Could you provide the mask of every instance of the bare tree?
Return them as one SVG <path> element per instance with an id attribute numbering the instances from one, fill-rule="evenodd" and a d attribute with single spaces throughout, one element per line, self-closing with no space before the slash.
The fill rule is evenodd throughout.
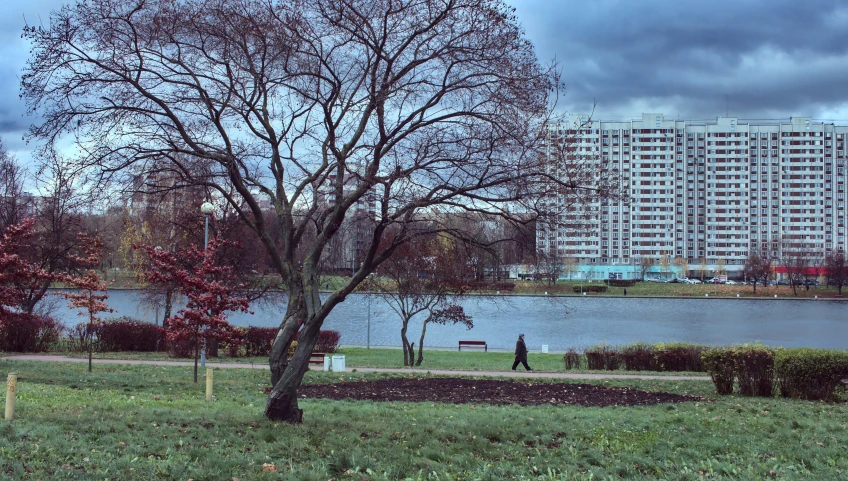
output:
<path id="1" fill-rule="evenodd" d="M 537 275 L 547 280 L 549 286 L 555 286 L 558 279 L 565 271 L 565 265 L 564 260 L 555 247 L 551 249 L 542 249 L 538 250 L 536 256 L 537 264 L 536 271 Z"/>
<path id="2" fill-rule="evenodd" d="M 426 221 L 429 230 L 463 237 L 463 229 L 442 224 L 443 215 L 488 212 L 508 220 L 531 213 L 541 187 L 565 195 L 603 196 L 619 186 L 594 163 L 561 164 L 574 175 L 554 175 L 549 163 L 557 161 L 538 147 L 550 120 L 551 93 L 562 87 L 554 68 L 542 67 L 509 6 L 500 1 L 424 0 L 318 0 L 310 2 L 239 0 L 133 1 L 85 0 L 52 14 L 49 28 L 27 27 L 24 33 L 33 50 L 22 79 L 22 96 L 41 120 L 28 134 L 48 151 L 59 138 L 74 137 L 80 145 L 75 164 L 103 182 L 127 183 L 132 174 L 154 168 L 179 173 L 187 184 L 206 186 L 230 206 L 259 239 L 288 292 L 288 301 L 269 360 L 272 386 L 265 412 L 270 419 L 301 422 L 296 395 L 320 329 L 328 314 L 401 245 L 418 232 L 413 226 Z M 367 196 L 374 195 L 371 228 L 360 237 L 363 256 L 352 277 L 335 292 L 320 298 L 320 262 L 330 241 Z M 291 338 L 300 328 L 299 343 L 290 364 L 285 360 Z M 272 206 L 273 216 L 263 216 L 263 204 Z"/>
<path id="3" fill-rule="evenodd" d="M 651 269 L 654 264 L 653 259 L 646 257 L 642 257 L 639 264 L 640 274 L 641 279 L 644 283 L 647 272 Z"/>
<path id="4" fill-rule="evenodd" d="M 412 239 L 396 249 L 393 255 L 379 267 L 375 273 L 363 286 L 385 302 L 397 313 L 401 320 L 401 338 L 403 349 L 404 366 L 420 365 L 423 360 L 423 345 L 428 324 L 462 323 L 470 330 L 473 326 L 471 318 L 457 302 L 467 290 L 470 279 L 466 278 L 466 258 L 461 247 L 457 247 L 451 239 L 443 239 L 432 235 Z M 410 321 L 418 315 L 423 316 L 417 361 L 415 357 L 414 343 L 410 342 L 407 334 Z"/>
<path id="5" fill-rule="evenodd" d="M 743 269 L 747 279 L 753 279 L 753 291 L 756 295 L 756 286 L 759 281 L 764 286 L 768 285 L 768 281 L 771 275 L 772 267 L 772 258 L 768 251 L 764 251 L 761 253 L 750 253 L 747 258 Z"/>
<path id="6" fill-rule="evenodd" d="M 832 284 L 837 286 L 839 294 L 841 295 L 843 286 L 848 282 L 848 264 L 844 252 L 841 250 L 833 250 L 826 255 L 825 260 L 825 267 L 827 274 L 828 284 Z"/>
<path id="7" fill-rule="evenodd" d="M 681 272 L 684 277 L 688 278 L 690 272 L 688 260 L 684 257 L 678 255 L 674 260 L 674 265 L 679 268 Z"/>
<path id="8" fill-rule="evenodd" d="M 24 195 L 25 173 L 14 156 L 10 154 L 0 138 L 0 236 L 4 233 L 7 227 L 18 224 L 31 213 L 32 205 L 31 199 Z"/>
<path id="9" fill-rule="evenodd" d="M 89 204 L 87 195 L 81 195 L 78 187 L 81 180 L 60 160 L 53 156 L 35 177 L 35 186 L 38 194 L 33 201 L 32 212 L 35 219 L 35 240 L 25 254 L 27 259 L 48 274 L 47 276 L 22 280 L 16 285 L 24 297 L 21 309 L 30 315 L 46 295 L 49 287 L 58 273 L 74 273 L 85 267 L 78 262 L 73 252 L 82 249 L 85 237 L 78 236 L 85 230 L 82 220 L 82 213 Z"/>
<path id="10" fill-rule="evenodd" d="M 804 244 L 796 239 L 787 236 L 782 239 L 781 257 L 780 262 L 785 269 L 790 284 L 793 290 L 793 294 L 797 296 L 797 286 L 802 284 L 805 280 L 811 265 L 811 254 Z"/>

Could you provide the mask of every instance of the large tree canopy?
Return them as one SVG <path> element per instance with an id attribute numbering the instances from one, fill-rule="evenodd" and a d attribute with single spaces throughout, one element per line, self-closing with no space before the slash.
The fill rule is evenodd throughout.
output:
<path id="1" fill-rule="evenodd" d="M 167 171 L 168 178 L 180 177 L 184 185 L 203 185 L 216 191 L 258 236 L 289 291 L 287 308 L 270 359 L 273 385 L 265 414 L 274 419 L 300 421 L 296 395 L 319 329 L 327 314 L 404 241 L 425 231 L 441 230 L 461 236 L 461 213 L 493 212 L 507 219 L 521 210 L 522 200 L 553 180 L 536 142 L 542 140 L 551 93 L 560 87 L 555 70 L 540 65 L 511 8 L 499 0 L 83 0 L 53 14 L 48 28 L 28 27 L 24 34 L 34 47 L 22 81 L 22 95 L 43 121 L 32 127 L 29 138 L 42 141 L 46 155 L 56 141 L 72 136 L 79 146 L 74 161 L 103 182 L 129 183 L 130 176 Z M 375 207 L 357 269 L 345 286 L 321 300 L 317 267 L 330 241 L 363 203 Z M 290 364 L 284 356 L 295 330 L 302 329 L 298 348 Z M 273 206 L 273 216 L 264 216 L 261 207 L 264 200 Z M 411 228 L 419 222 L 431 227 Z"/>

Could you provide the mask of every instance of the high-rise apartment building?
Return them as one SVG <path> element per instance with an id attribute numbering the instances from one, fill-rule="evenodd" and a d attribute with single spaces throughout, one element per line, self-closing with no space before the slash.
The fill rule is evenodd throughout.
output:
<path id="1" fill-rule="evenodd" d="M 588 268 L 595 278 L 617 277 L 635 278 L 644 258 L 667 265 L 687 263 L 690 268 L 722 266 L 730 275 L 742 270 L 749 252 L 768 252 L 777 259 L 788 248 L 819 254 L 847 247 L 845 234 L 846 138 L 848 127 L 816 122 L 809 118 L 792 118 L 787 121 L 751 121 L 722 116 L 714 122 L 668 120 L 661 114 L 643 114 L 641 121 L 594 121 L 582 116 L 573 116 L 567 124 L 549 126 L 549 145 L 557 141 L 571 142 L 573 157 L 617 172 L 629 194 L 629 201 L 596 200 L 579 208 L 565 205 L 571 200 L 552 193 L 543 200 L 553 211 L 562 210 L 556 222 L 537 224 L 537 248 L 576 260 L 584 272 Z"/>

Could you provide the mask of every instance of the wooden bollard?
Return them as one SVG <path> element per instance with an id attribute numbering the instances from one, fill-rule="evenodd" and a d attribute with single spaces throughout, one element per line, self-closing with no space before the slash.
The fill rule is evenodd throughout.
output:
<path id="1" fill-rule="evenodd" d="M 6 400 L 5 409 L 5 419 L 12 422 L 14 415 L 15 400 L 16 392 L 16 385 L 17 377 L 16 373 L 9 373 L 7 380 Z"/>
<path id="2" fill-rule="evenodd" d="M 206 374 L 206 401 L 212 401 L 213 393 L 213 370 L 209 367 Z"/>

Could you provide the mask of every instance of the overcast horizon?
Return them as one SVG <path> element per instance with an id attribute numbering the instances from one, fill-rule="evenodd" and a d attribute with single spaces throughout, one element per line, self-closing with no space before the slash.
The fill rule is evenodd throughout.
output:
<path id="1" fill-rule="evenodd" d="M 576 1 L 512 0 L 519 21 L 536 48 L 541 63 L 557 59 L 568 88 L 559 105 L 562 110 L 575 113 L 593 112 L 596 120 L 627 120 L 640 118 L 643 113 L 661 113 L 670 119 L 710 121 L 726 114 L 743 119 L 787 119 L 792 116 L 812 117 L 818 121 L 848 125 L 848 3 L 831 0 L 788 1 L 716 0 L 710 2 L 643 0 L 637 3 L 615 0 Z M 7 148 L 24 163 L 29 163 L 31 148 L 21 138 L 34 117 L 25 115 L 25 106 L 19 98 L 20 74 L 30 51 L 21 36 L 25 18 L 31 24 L 48 23 L 50 11 L 61 7 L 62 0 L 32 0 L 24 4 L 6 2 L 0 6 L 0 58 L 5 59 L 0 70 L 0 134 Z"/>

